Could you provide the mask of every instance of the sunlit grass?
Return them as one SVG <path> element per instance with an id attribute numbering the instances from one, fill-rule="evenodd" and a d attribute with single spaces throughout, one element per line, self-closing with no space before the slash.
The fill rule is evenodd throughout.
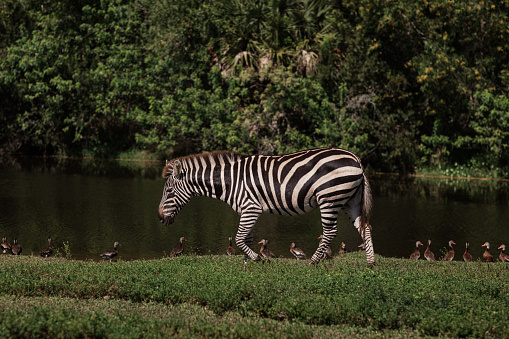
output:
<path id="1" fill-rule="evenodd" d="M 172 259 L 108 262 L 79 261 L 51 258 L 0 256 L 0 270 L 5 278 L 0 286 L 0 301 L 13 307 L 3 307 L 0 313 L 0 333 L 16 334 L 25 331 L 32 334 L 51 333 L 57 336 L 111 336 L 115 333 L 123 333 L 132 337 L 176 335 L 180 337 L 193 336 L 250 337 L 280 336 L 285 337 L 340 336 L 409 335 L 500 337 L 508 334 L 509 297 L 508 290 L 509 266 L 501 263 L 430 262 L 378 257 L 374 269 L 367 266 L 364 253 L 351 253 L 311 267 L 304 261 L 277 259 L 265 264 L 250 262 L 245 266 L 241 257 L 211 256 L 187 256 Z M 72 323 L 68 331 L 60 323 Z M 81 312 L 70 312 L 75 307 Z"/>

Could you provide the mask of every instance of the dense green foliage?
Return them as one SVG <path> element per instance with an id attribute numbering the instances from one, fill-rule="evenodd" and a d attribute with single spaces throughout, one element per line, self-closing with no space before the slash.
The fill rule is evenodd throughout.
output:
<path id="1" fill-rule="evenodd" d="M 52 258 L 0 256 L 0 269 L 6 278 L 0 286 L 0 299 L 5 306 L 0 311 L 0 330 L 3 335 L 42 336 L 108 336 L 115 331 L 130 333 L 134 336 L 171 334 L 242 337 L 273 337 L 276 333 L 283 337 L 311 337 L 318 330 L 322 331 L 322 337 L 383 334 L 394 337 L 398 331 L 416 336 L 505 337 L 509 334 L 509 292 L 507 282 L 509 271 L 504 263 L 427 262 L 378 257 L 374 269 L 367 266 L 364 253 L 351 253 L 311 267 L 304 261 L 278 259 L 266 264 L 251 262 L 245 267 L 241 257 L 211 256 L 187 256 L 171 259 L 109 263 L 86 262 Z M 80 308 L 77 314 L 71 310 Z"/>
<path id="2" fill-rule="evenodd" d="M 505 176 L 509 173 L 509 28 L 509 1 L 485 1 L 421 0 L 416 1 L 330 0 L 228 0 L 224 1 L 172 0 L 92 0 L 32 1 L 4 0 L 0 6 L 0 148 L 5 151 L 22 151 L 32 153 L 107 156 L 130 150 L 179 154 L 221 149 L 234 149 L 246 153 L 279 153 L 316 146 L 335 145 L 357 152 L 366 164 L 377 170 L 413 171 L 415 166 L 441 168 L 463 166 L 476 169 L 480 175 Z"/>

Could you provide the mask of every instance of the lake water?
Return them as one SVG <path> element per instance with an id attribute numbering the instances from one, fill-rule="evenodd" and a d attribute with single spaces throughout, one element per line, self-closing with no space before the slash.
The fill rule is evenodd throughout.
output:
<path id="1" fill-rule="evenodd" d="M 115 240 L 122 244 L 119 256 L 124 260 L 161 258 L 177 246 L 180 235 L 189 239 L 185 244 L 185 253 L 212 254 L 224 254 L 228 244 L 228 236 L 236 234 L 239 217 L 229 206 L 220 201 L 204 197 L 195 197 L 181 211 L 172 225 L 165 227 L 158 221 L 157 210 L 161 197 L 164 181 L 161 175 L 163 163 L 151 162 L 25 158 L 3 160 L 0 164 L 0 236 L 6 236 L 10 242 L 16 237 L 23 248 L 23 255 L 37 254 L 46 246 L 49 235 L 53 238 L 53 246 L 63 252 L 63 243 L 68 242 L 73 258 L 99 260 L 99 254 L 112 248 Z M 391 257 L 407 257 L 413 252 L 417 239 L 424 243 L 429 239 L 433 241 L 432 249 L 437 258 L 445 252 L 448 241 L 453 239 L 456 243 L 456 260 L 461 260 L 465 242 L 469 240 L 472 255 L 477 259 L 485 248 L 480 247 L 486 240 L 492 244 L 491 253 L 498 256 L 498 246 L 503 243 L 509 244 L 509 182 L 502 181 L 436 179 L 369 174 L 374 200 L 374 212 L 371 220 L 375 253 Z M 255 242 L 265 238 L 270 240 L 269 247 L 277 256 L 290 257 L 289 244 L 293 241 L 310 256 L 316 248 L 321 230 L 318 210 L 307 215 L 294 217 L 262 215 L 255 226 Z M 338 252 L 341 241 L 345 241 L 349 250 L 355 250 L 361 239 L 342 213 L 339 219 L 339 233 L 331 247 L 334 252 Z M 258 251 L 260 245 L 255 244 L 254 249 Z"/>

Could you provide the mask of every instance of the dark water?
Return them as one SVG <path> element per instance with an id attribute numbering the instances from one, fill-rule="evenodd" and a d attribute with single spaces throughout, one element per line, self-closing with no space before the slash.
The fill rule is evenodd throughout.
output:
<path id="1" fill-rule="evenodd" d="M 224 254 L 227 247 L 227 237 L 236 233 L 239 217 L 228 205 L 220 201 L 203 197 L 195 197 L 178 215 L 173 225 L 166 227 L 159 223 L 156 215 L 164 182 L 160 175 L 163 164 L 155 162 L 110 161 L 25 158 L 3 160 L 0 164 L 0 236 L 7 236 L 10 242 L 16 237 L 22 246 L 24 255 L 36 254 L 45 247 L 48 236 L 53 237 L 53 246 L 63 252 L 63 243 L 68 242 L 73 258 L 98 260 L 101 252 L 112 248 L 114 240 L 121 242 L 120 255 L 123 260 L 160 258 L 177 246 L 179 236 L 185 236 L 189 241 L 185 243 L 186 253 L 213 254 Z M 492 245 L 491 253 L 498 255 L 498 246 L 502 243 L 509 244 L 509 182 L 498 181 L 404 178 L 386 175 L 369 175 L 374 194 L 374 212 L 372 221 L 375 252 L 383 256 L 408 257 L 414 249 L 415 240 L 425 243 L 430 238 L 433 242 L 433 250 L 437 258 L 444 253 L 448 240 L 457 242 L 455 260 L 461 260 L 465 242 L 469 240 L 472 254 L 476 259 L 483 251 L 482 244 L 488 240 Z M 270 239 L 269 248 L 279 256 L 289 257 L 290 242 L 294 242 L 310 256 L 319 244 L 317 238 L 321 233 L 319 212 L 315 211 L 307 215 L 294 217 L 262 215 L 255 228 L 255 240 Z M 339 219 L 339 234 L 331 246 L 334 252 L 338 252 L 341 241 L 345 241 L 350 250 L 356 249 L 361 239 L 342 213 Z"/>

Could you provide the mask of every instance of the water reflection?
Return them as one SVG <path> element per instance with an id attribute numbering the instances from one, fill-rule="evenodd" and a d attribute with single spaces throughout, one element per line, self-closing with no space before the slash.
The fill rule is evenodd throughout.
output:
<path id="1" fill-rule="evenodd" d="M 11 172 L 16 171 L 45 173 L 58 175 L 65 174 L 69 175 L 74 174 L 86 176 L 132 178 L 139 177 L 152 179 L 161 177 L 163 162 L 159 161 L 128 160 L 130 159 L 117 160 L 86 158 L 41 157 L 5 156 L 0 158 L 0 169 Z"/>
<path id="2" fill-rule="evenodd" d="M 98 260 L 100 253 L 112 248 L 114 240 L 121 242 L 120 257 L 124 259 L 159 258 L 176 246 L 181 235 L 189 239 L 185 244 L 187 253 L 224 254 L 228 245 L 228 236 L 235 234 L 240 217 L 221 201 L 196 196 L 178 215 L 174 224 L 168 227 L 162 226 L 157 219 L 156 213 L 163 186 L 161 175 L 162 162 L 111 161 L 88 159 L 63 159 L 15 158 L 0 163 L 0 235 L 18 239 L 23 247 L 23 254 L 37 253 L 46 246 L 48 236 L 52 236 L 54 247 L 61 247 L 64 241 L 68 242 L 74 258 Z M 501 243 L 509 243 L 509 233 L 506 223 L 509 218 L 508 182 L 499 181 L 462 180 L 419 178 L 382 175 L 370 175 L 374 195 L 373 236 L 376 253 L 386 256 L 407 257 L 413 252 L 417 239 L 424 243 L 430 238 L 433 242 L 433 250 L 438 258 L 446 252 L 447 242 L 452 239 L 457 243 L 455 260 L 461 260 L 465 242 L 470 241 L 471 252 L 475 259 L 481 255 L 483 242 L 488 241 L 493 245 L 492 255 Z M 279 256 L 290 257 L 289 246 L 293 241 L 310 256 L 316 248 L 321 231 L 319 211 L 293 218 L 262 214 L 255 228 L 255 241 L 265 238 L 270 239 L 269 248 Z M 342 213 L 339 219 L 339 233 L 332 245 L 333 252 L 338 252 L 341 241 L 345 241 L 349 250 L 355 250 L 361 239 Z M 253 247 L 258 251 L 260 244 Z"/>

